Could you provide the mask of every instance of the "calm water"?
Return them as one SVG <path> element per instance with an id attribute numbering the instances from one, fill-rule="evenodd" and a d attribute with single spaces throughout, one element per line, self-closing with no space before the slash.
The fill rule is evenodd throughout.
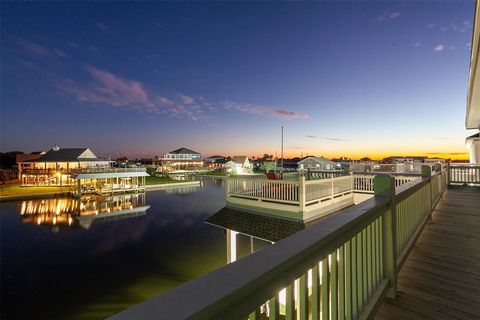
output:
<path id="1" fill-rule="evenodd" d="M 147 192 L 144 199 L 127 199 L 96 203 L 91 199 L 85 203 L 58 201 L 9 202 L 0 204 L 1 270 L 1 307 L 2 319 L 100 319 L 224 265 L 226 261 L 225 232 L 221 229 L 204 223 L 205 219 L 223 207 L 225 203 L 225 193 L 221 180 L 205 180 L 202 187 Z M 147 211 L 119 219 L 100 220 L 90 219 L 95 215 L 140 207 L 145 204 L 151 206 Z M 80 210 L 86 218 L 79 222 L 67 213 L 73 205 Z M 239 256 L 247 255 L 248 239 L 239 239 Z M 53 210 L 53 215 L 29 213 Z"/>

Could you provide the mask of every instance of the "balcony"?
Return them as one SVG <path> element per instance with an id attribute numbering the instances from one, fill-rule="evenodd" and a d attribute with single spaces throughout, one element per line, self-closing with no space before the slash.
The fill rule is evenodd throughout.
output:
<path id="1" fill-rule="evenodd" d="M 402 299 L 403 291 L 399 293 L 399 289 L 426 295 L 417 305 L 422 305 L 424 314 L 433 308 L 448 308 L 448 294 L 452 295 L 452 290 L 447 287 L 455 281 L 456 274 L 463 280 L 455 288 L 479 288 L 480 280 L 477 275 L 479 254 L 477 248 L 480 223 L 480 188 L 449 186 L 448 178 L 457 168 L 431 172 L 429 167 L 424 167 L 421 177 L 396 187 L 395 178 L 386 174 L 373 177 L 374 197 L 364 202 L 323 218 L 322 222 L 282 240 L 262 250 L 111 317 L 111 319 L 149 319 L 160 316 L 166 319 L 266 319 L 315 319 L 338 318 L 352 319 L 372 317 L 379 308 L 378 318 L 386 318 L 400 308 L 410 309 L 409 299 Z M 467 306 L 466 313 L 478 311 L 478 303 L 464 302 Z M 298 205 L 298 193 L 289 191 L 291 201 Z M 301 185 L 294 182 L 286 185 L 290 191 Z M 464 259 L 456 250 L 469 250 Z M 424 268 L 421 275 L 412 275 L 417 268 Z M 460 306 L 458 298 L 449 304 Z M 444 277 L 450 277 L 450 281 L 444 285 Z M 436 291 L 428 291 L 428 282 Z M 386 297 L 395 298 L 400 295 L 398 299 L 384 301 Z M 449 246 L 448 251 L 442 251 L 443 246 Z M 438 294 L 445 294 L 437 299 Z"/>
<path id="2" fill-rule="evenodd" d="M 75 168 L 67 169 L 63 168 L 55 169 L 46 169 L 34 168 L 36 169 L 29 168 L 23 169 L 22 172 L 23 174 L 44 175 L 54 175 L 59 173 L 67 175 L 71 175 L 85 173 L 123 173 L 142 172 L 146 172 L 146 168 L 123 168 L 101 167 L 90 167 L 86 168 Z"/>

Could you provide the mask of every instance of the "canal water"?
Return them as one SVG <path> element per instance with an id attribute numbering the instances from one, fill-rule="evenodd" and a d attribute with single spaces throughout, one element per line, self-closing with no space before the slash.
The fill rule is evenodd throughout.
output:
<path id="1" fill-rule="evenodd" d="M 202 182 L 203 186 L 146 192 L 137 196 L 117 197 L 106 199 L 89 198 L 80 200 L 68 199 L 49 199 L 0 203 L 1 305 L 1 319 L 102 319 L 226 264 L 226 243 L 225 230 L 205 223 L 206 219 L 225 206 L 225 192 L 222 180 L 209 179 Z M 249 238 L 241 235 L 237 240 L 237 257 L 248 255 L 250 246 Z"/>

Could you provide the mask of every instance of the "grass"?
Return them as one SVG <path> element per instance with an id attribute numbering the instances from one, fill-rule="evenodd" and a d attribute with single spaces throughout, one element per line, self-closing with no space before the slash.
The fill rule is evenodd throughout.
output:
<path id="1" fill-rule="evenodd" d="M 189 181 L 173 180 L 168 177 L 164 177 L 150 176 L 148 177 L 146 177 L 146 182 L 145 180 L 146 185 L 154 185 L 161 184 L 176 183 L 187 182 Z"/>
<path id="2" fill-rule="evenodd" d="M 202 175 L 213 176 L 226 176 L 228 175 L 224 172 L 204 172 L 206 173 L 202 173 Z"/>
<path id="3" fill-rule="evenodd" d="M 71 189 L 68 187 L 64 187 L 32 186 L 27 186 L 23 187 L 18 183 L 9 183 L 0 185 L 0 196 L 9 196 L 24 195 L 50 193 L 56 193 L 67 192 Z"/>

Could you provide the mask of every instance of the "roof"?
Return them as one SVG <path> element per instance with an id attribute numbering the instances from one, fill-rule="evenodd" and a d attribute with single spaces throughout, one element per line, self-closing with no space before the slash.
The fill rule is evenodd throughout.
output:
<path id="1" fill-rule="evenodd" d="M 180 148 L 173 151 L 169 152 L 169 154 L 201 154 L 197 152 L 187 148 L 183 147 Z"/>
<path id="2" fill-rule="evenodd" d="M 278 241 L 295 233 L 304 229 L 305 229 L 305 224 L 301 222 L 283 219 L 270 216 L 252 213 L 235 209 L 233 208 L 225 207 L 206 220 L 207 223 L 220 227 L 233 230 L 245 234 L 269 241 Z"/>
<path id="3" fill-rule="evenodd" d="M 231 158 L 231 161 L 237 163 L 244 163 L 247 159 L 248 161 L 248 157 L 246 156 L 235 156 Z"/>
<path id="4" fill-rule="evenodd" d="M 335 166 L 336 164 L 336 163 L 323 157 L 315 157 L 311 156 L 313 157 L 308 157 L 298 162 L 299 163 L 305 162 L 305 161 L 309 160 L 313 160 L 319 163 L 324 164 L 330 164 Z"/>
<path id="5" fill-rule="evenodd" d="M 47 153 L 40 157 L 36 159 L 30 162 L 59 162 L 90 161 L 106 161 L 105 159 L 99 158 L 90 151 L 89 148 L 58 148 L 58 150 L 51 149 Z M 85 153 L 89 157 L 80 157 Z"/>
<path id="6" fill-rule="evenodd" d="M 480 137 L 480 133 L 479 133 L 472 135 L 466 138 L 466 139 L 475 138 L 479 138 Z"/>
<path id="7" fill-rule="evenodd" d="M 474 17 L 471 47 L 470 64 L 469 77 L 467 91 L 467 102 L 465 123 L 466 129 L 480 129 L 480 51 L 480 2 L 476 1 Z"/>

